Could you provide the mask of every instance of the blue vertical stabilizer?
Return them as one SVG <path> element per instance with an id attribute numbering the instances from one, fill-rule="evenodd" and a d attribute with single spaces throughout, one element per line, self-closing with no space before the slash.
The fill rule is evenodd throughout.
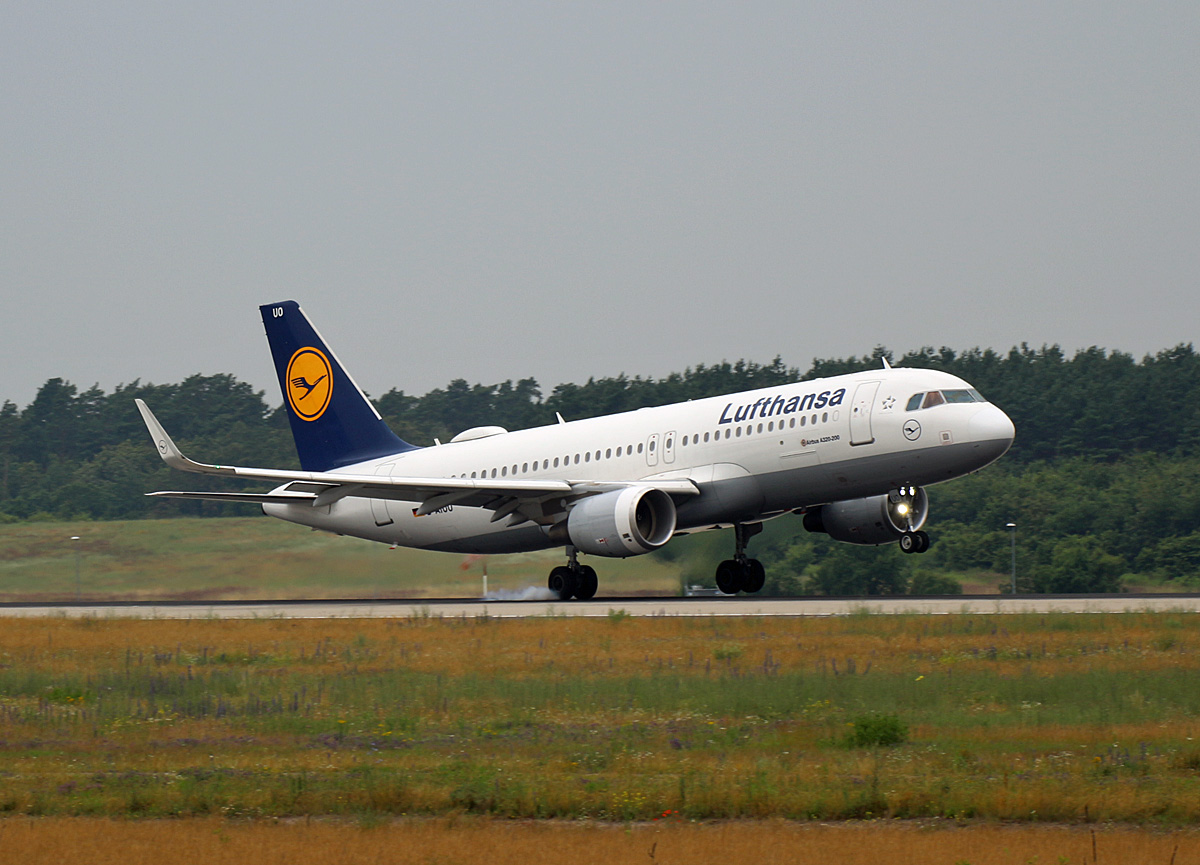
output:
<path id="1" fill-rule="evenodd" d="M 302 469 L 308 471 L 323 471 L 415 449 L 393 433 L 295 302 L 285 301 L 260 307 Z"/>

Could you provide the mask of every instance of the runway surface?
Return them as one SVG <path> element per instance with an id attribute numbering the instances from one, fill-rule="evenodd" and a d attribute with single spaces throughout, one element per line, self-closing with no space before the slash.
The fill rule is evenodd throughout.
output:
<path id="1" fill-rule="evenodd" d="M 276 618 L 471 617 L 607 616 L 614 610 L 637 616 L 840 616 L 856 614 L 909 614 L 1098 613 L 1155 611 L 1200 612 L 1200 594 L 1150 595 L 1131 595 L 902 597 L 890 598 L 766 598 L 744 597 L 664 598 L 599 598 L 586 602 L 447 599 L 390 600 L 355 599 L 335 600 L 126 603 L 120 602 L 69 604 L 0 604 L 0 617 L 56 617 L 192 619 L 217 618 Z"/>

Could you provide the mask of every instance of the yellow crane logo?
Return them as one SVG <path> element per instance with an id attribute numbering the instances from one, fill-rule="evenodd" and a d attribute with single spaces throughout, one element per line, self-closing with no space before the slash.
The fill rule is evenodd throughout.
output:
<path id="1" fill-rule="evenodd" d="M 294 352 L 287 366 L 285 389 L 289 405 L 297 417 L 307 421 L 316 421 L 328 406 L 332 393 L 332 367 L 327 357 L 318 348 L 304 347 Z"/>

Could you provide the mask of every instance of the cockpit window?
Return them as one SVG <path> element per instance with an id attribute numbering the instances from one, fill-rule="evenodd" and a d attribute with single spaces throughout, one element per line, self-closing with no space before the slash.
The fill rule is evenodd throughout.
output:
<path id="1" fill-rule="evenodd" d="M 969 390 L 947 390 L 942 392 L 945 398 L 948 403 L 969 403 L 975 401 L 973 396 Z"/>
<path id="2" fill-rule="evenodd" d="M 958 389 L 914 394 L 907 403 L 906 410 L 911 412 L 923 408 L 927 409 L 942 404 L 956 404 L 988 401 L 975 389 Z"/>

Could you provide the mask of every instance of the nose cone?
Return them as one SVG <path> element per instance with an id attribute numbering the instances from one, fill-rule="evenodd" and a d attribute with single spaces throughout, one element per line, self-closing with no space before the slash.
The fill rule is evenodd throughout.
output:
<path id="1" fill-rule="evenodd" d="M 970 438 L 985 459 L 985 464 L 997 459 L 1007 451 L 1014 440 L 1015 428 L 1010 418 L 996 406 L 989 404 L 978 411 L 968 422 L 968 430 Z"/>

